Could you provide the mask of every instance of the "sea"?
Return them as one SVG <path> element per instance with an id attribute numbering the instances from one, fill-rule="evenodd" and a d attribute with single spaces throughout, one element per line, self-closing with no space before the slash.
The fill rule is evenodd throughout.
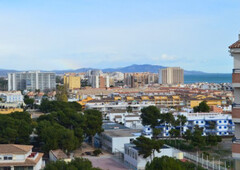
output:
<path id="1" fill-rule="evenodd" d="M 217 83 L 231 83 L 232 81 L 232 74 L 220 74 L 216 73 L 212 74 L 211 73 L 207 74 L 191 75 L 184 75 L 184 83 L 187 84 L 195 83 L 200 82 Z"/>

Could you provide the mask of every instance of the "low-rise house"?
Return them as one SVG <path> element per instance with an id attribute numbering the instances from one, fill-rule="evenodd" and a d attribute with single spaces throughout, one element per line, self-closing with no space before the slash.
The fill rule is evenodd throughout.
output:
<path id="1" fill-rule="evenodd" d="M 7 144 L 0 144 L 0 169 L 9 170 L 18 170 L 22 169 L 27 170 L 38 170 L 43 169 L 44 165 L 44 163 L 42 159 L 43 155 L 43 153 L 33 152 L 32 151 L 33 146 L 29 145 L 25 145 Z"/>
<path id="2" fill-rule="evenodd" d="M 151 161 L 151 158 L 149 157 L 145 158 L 144 159 L 142 155 L 139 155 L 139 151 L 136 145 L 130 143 L 124 145 L 124 163 L 129 169 L 138 170 L 144 170 L 146 165 L 148 161 Z M 160 157 L 164 156 L 175 157 L 179 159 L 183 159 L 183 153 L 173 148 L 166 145 L 164 145 L 160 150 L 160 152 L 155 151 L 154 155 L 156 156 L 154 157 Z"/>
<path id="3" fill-rule="evenodd" d="M 49 153 L 49 157 L 50 161 L 54 161 L 54 162 L 58 160 L 62 160 L 66 162 L 70 162 L 71 160 L 72 159 L 68 157 L 61 149 L 56 149 L 58 150 L 50 150 Z"/>

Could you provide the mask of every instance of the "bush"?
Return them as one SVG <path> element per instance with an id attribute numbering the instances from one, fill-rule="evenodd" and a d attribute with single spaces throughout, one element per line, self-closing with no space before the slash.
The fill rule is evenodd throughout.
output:
<path id="1" fill-rule="evenodd" d="M 99 156 L 97 155 L 102 154 L 102 151 L 100 149 L 97 149 L 93 151 L 94 156 Z"/>

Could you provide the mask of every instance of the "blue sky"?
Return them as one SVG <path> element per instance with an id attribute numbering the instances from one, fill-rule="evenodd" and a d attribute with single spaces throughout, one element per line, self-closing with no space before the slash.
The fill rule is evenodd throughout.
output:
<path id="1" fill-rule="evenodd" d="M 228 52 L 228 46 L 237 40 L 240 32 L 240 1 L 234 0 L 203 0 L 199 1 L 187 0 L 33 0 L 0 0 L 0 68 L 7 69 L 29 70 L 42 69 L 46 70 L 61 69 L 73 69 L 85 67 L 103 68 L 120 67 L 135 64 L 153 64 L 167 66 L 179 66 L 187 70 L 194 70 L 217 73 L 230 73 L 233 66 L 233 62 Z"/>

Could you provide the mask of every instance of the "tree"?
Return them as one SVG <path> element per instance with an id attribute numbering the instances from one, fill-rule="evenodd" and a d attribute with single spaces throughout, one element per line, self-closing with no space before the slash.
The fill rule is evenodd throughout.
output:
<path id="1" fill-rule="evenodd" d="M 206 136 L 206 144 L 212 146 L 216 146 L 218 143 L 219 142 L 223 141 L 221 140 L 223 139 L 219 136 L 215 135 L 210 135 Z"/>
<path id="2" fill-rule="evenodd" d="M 57 90 L 56 95 L 57 101 L 61 101 L 66 102 L 68 101 L 67 92 L 67 90 L 65 86 L 57 86 Z"/>
<path id="3" fill-rule="evenodd" d="M 130 106 L 129 105 L 126 109 L 126 110 L 128 113 L 132 113 L 132 107 Z"/>
<path id="4" fill-rule="evenodd" d="M 154 128 L 153 131 L 153 138 L 157 139 L 158 135 L 162 134 L 161 133 L 161 129 L 159 128 Z"/>
<path id="5" fill-rule="evenodd" d="M 72 151 L 73 150 L 80 146 L 79 142 L 77 138 L 74 134 L 74 131 L 72 130 L 67 129 L 60 125 L 55 123 L 53 124 L 51 124 L 51 122 L 45 120 L 38 123 L 37 132 L 39 140 L 39 142 L 45 144 L 43 145 L 43 149 L 45 152 L 49 152 L 49 150 L 58 149 L 60 148 L 66 152 Z"/>
<path id="6" fill-rule="evenodd" d="M 142 114 L 141 113 L 142 123 L 144 125 L 149 125 L 152 127 L 150 128 L 155 128 L 155 126 L 159 125 L 159 119 L 161 115 L 159 109 L 157 107 L 153 106 L 150 106 L 146 107 L 141 110 Z"/>
<path id="7" fill-rule="evenodd" d="M 160 114 L 160 123 L 169 123 L 173 125 L 175 125 L 175 119 L 172 113 L 166 113 L 164 114 Z"/>
<path id="8" fill-rule="evenodd" d="M 203 130 L 203 128 L 198 127 L 200 126 L 195 126 L 194 131 L 192 134 L 191 144 L 192 143 L 199 151 L 199 147 L 200 148 L 206 145 L 205 138 L 206 137 L 202 136 Z"/>
<path id="9" fill-rule="evenodd" d="M 180 126 L 180 135 L 182 138 L 182 127 L 187 121 L 187 117 L 183 115 L 179 115 L 178 114 L 177 119 L 175 122 L 175 126 Z"/>
<path id="10" fill-rule="evenodd" d="M 60 161 L 59 160 L 55 162 L 52 162 L 48 163 L 44 169 L 45 170 L 99 170 L 101 169 L 92 167 L 92 163 L 87 159 L 81 158 L 76 158 L 70 162 Z"/>
<path id="11" fill-rule="evenodd" d="M 187 129 L 183 136 L 183 138 L 187 140 L 188 141 L 192 139 L 192 134 L 191 130 Z"/>
<path id="12" fill-rule="evenodd" d="M 146 165 L 145 170 L 184 170 L 188 169 L 189 170 L 203 170 L 205 169 L 201 167 L 194 164 L 195 163 L 185 162 L 181 162 L 181 161 L 171 157 L 166 156 L 162 156 L 162 157 L 159 158 L 159 157 L 154 158 L 152 162 L 148 162 Z"/>
<path id="13" fill-rule="evenodd" d="M 0 91 L 7 91 L 8 89 L 8 80 L 5 79 L 7 78 L 1 77 L 0 78 Z"/>
<path id="14" fill-rule="evenodd" d="M 178 129 L 174 129 L 174 128 L 169 131 L 169 132 L 172 138 L 173 137 L 179 137 L 180 135 L 180 131 Z"/>
<path id="15" fill-rule="evenodd" d="M 86 119 L 86 125 L 85 132 L 86 136 L 90 137 L 90 138 L 92 142 L 92 146 L 94 146 L 94 136 L 95 134 L 103 132 L 102 125 L 102 113 L 100 111 L 92 109 L 88 109 L 90 110 L 85 110 L 84 112 L 84 116 Z"/>
<path id="16" fill-rule="evenodd" d="M 71 110 L 73 112 L 78 112 L 82 110 L 82 106 L 79 103 L 75 102 L 71 102 L 55 101 L 50 101 L 47 99 L 42 99 L 42 101 L 39 109 L 43 112 L 46 113 L 57 111 Z"/>
<path id="17" fill-rule="evenodd" d="M 19 144 L 28 144 L 30 143 L 30 139 L 29 138 L 33 130 L 33 126 L 31 118 L 29 113 L 25 112 L 14 112 L 14 113 L 3 115 L 0 114 L 0 143 L 3 144 L 8 144 L 12 143 Z"/>
<path id="18" fill-rule="evenodd" d="M 200 106 L 196 106 L 193 108 L 195 113 L 198 112 L 209 112 L 210 111 L 210 107 L 208 106 L 206 101 L 202 101 L 199 105 Z"/>
<path id="19" fill-rule="evenodd" d="M 25 95 L 24 98 L 24 102 L 26 105 L 30 105 L 32 107 L 34 103 L 34 99 L 33 98 L 29 98 L 29 96 Z"/>
<path id="20" fill-rule="evenodd" d="M 155 157 L 154 153 L 156 152 L 154 151 L 160 152 L 161 147 L 162 149 L 163 143 L 163 142 L 159 140 L 151 139 L 147 138 L 143 136 L 138 137 L 136 140 L 133 141 L 133 142 L 139 150 L 139 155 L 143 155 L 143 158 L 146 158 L 150 156 L 150 157 L 152 161 L 152 157 Z"/>

